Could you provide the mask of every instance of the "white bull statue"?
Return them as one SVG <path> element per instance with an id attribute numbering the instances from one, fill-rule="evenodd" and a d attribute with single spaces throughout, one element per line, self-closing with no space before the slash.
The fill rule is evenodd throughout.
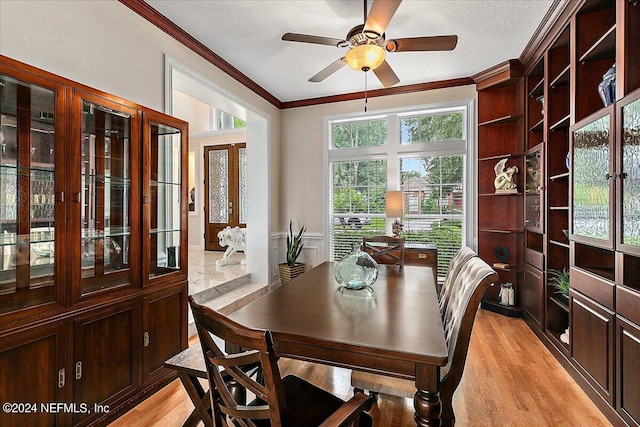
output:
<path id="1" fill-rule="evenodd" d="M 220 267 L 228 265 L 230 257 L 235 253 L 239 251 L 245 252 L 246 238 L 246 228 L 241 228 L 237 226 L 233 227 L 228 226 L 220 231 L 217 235 L 221 246 L 228 246 L 221 259 L 216 262 L 216 266 Z M 246 265 L 246 260 L 244 257 L 239 264 Z"/>

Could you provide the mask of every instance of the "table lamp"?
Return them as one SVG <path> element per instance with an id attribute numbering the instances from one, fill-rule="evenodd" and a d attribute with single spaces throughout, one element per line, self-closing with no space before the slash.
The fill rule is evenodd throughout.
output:
<path id="1" fill-rule="evenodd" d="M 403 191 L 386 191 L 386 217 L 389 218 L 395 218 L 392 226 L 393 237 L 399 237 L 403 227 L 401 220 L 404 214 L 403 197 Z"/>

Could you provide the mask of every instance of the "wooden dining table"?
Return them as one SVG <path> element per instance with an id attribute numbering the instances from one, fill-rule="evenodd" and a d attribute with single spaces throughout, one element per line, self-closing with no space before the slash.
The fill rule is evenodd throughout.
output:
<path id="1" fill-rule="evenodd" d="M 382 265 L 378 266 L 378 277 L 370 292 L 366 289 L 355 291 L 342 288 L 334 279 L 335 262 L 324 262 L 288 283 L 261 297 L 228 316 L 235 321 L 252 328 L 272 331 L 276 355 L 335 366 L 387 375 L 416 381 L 416 393 L 414 398 L 415 420 L 418 426 L 440 426 L 441 403 L 440 398 L 440 368 L 447 363 L 448 355 L 438 303 L 433 273 L 430 268 L 407 266 L 403 267 Z"/>

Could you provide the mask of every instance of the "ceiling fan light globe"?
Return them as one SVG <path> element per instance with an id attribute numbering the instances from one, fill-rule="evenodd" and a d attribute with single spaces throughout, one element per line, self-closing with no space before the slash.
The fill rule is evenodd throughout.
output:
<path id="1" fill-rule="evenodd" d="M 346 63 L 352 68 L 359 71 L 364 69 L 373 70 L 379 66 L 384 62 L 386 52 L 383 48 L 375 44 L 362 44 L 350 49 L 346 54 Z"/>

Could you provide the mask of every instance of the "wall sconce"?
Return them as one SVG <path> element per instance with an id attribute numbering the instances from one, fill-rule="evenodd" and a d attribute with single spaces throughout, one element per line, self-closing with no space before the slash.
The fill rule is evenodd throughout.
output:
<path id="1" fill-rule="evenodd" d="M 404 214 L 404 197 L 402 191 L 386 191 L 386 217 L 389 218 L 395 218 L 392 226 L 393 237 L 399 237 L 403 227 L 401 220 Z"/>

